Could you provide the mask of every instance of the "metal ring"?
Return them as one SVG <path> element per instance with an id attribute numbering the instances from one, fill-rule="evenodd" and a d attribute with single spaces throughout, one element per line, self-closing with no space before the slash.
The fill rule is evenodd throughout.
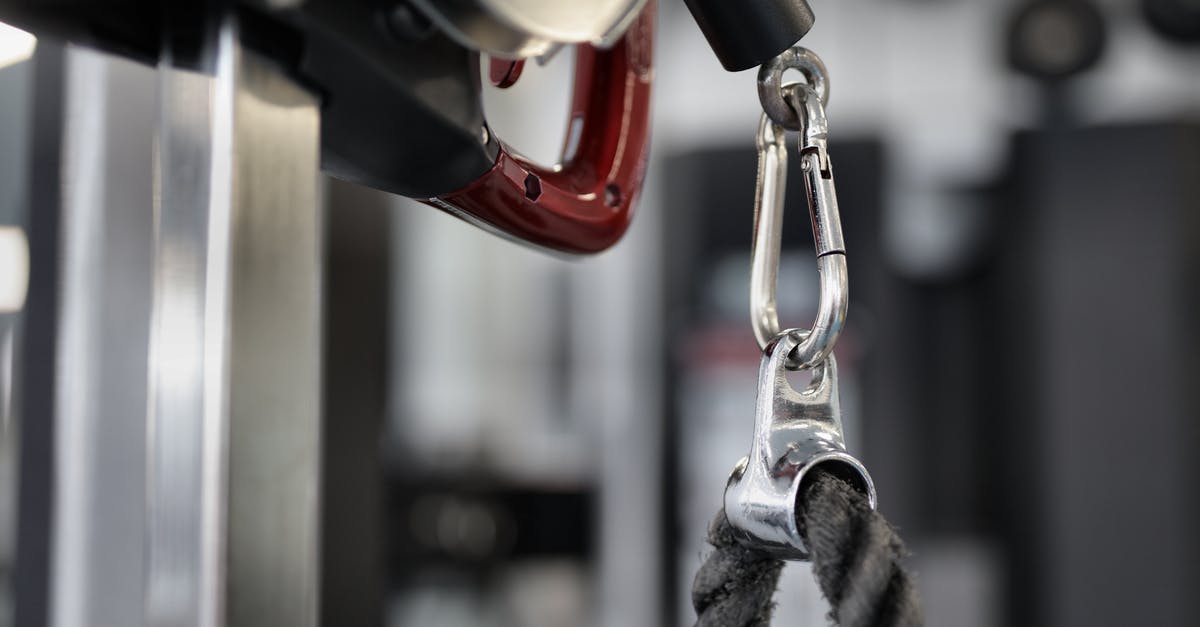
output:
<path id="1" fill-rule="evenodd" d="M 812 87 L 820 96 L 823 106 L 828 104 L 830 90 L 828 75 L 823 61 L 809 49 L 795 45 L 762 65 L 758 74 L 757 85 L 761 105 L 765 113 L 776 123 L 789 130 L 796 131 L 801 130 L 801 121 L 795 109 L 790 105 L 784 92 L 786 86 L 782 82 L 783 73 L 789 69 L 795 69 L 801 72 Z"/>

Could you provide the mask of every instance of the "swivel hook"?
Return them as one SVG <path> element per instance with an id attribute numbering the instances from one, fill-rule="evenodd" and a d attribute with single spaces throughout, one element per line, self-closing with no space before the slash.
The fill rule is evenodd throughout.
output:
<path id="1" fill-rule="evenodd" d="M 761 361 L 753 438 L 750 455 L 739 462 L 728 481 L 724 497 L 724 511 L 736 534 L 744 543 L 787 559 L 808 559 L 809 549 L 799 528 L 798 515 L 805 481 L 811 471 L 818 466 L 845 480 L 865 495 L 872 509 L 876 504 L 876 494 L 873 482 L 865 467 L 846 451 L 842 427 L 836 359 L 831 355 L 813 369 L 811 382 L 804 390 L 795 390 L 788 381 L 785 370 L 786 356 L 805 334 L 801 330 L 792 330 L 781 334 L 769 344 Z"/>

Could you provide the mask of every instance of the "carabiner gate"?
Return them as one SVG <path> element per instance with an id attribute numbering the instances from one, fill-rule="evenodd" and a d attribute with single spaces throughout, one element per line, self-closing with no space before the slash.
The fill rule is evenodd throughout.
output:
<path id="1" fill-rule="evenodd" d="M 813 87 L 803 84 L 784 85 L 784 95 L 801 121 L 800 151 L 820 277 L 820 289 L 817 314 L 809 333 L 790 353 L 787 365 L 789 369 L 809 369 L 821 364 L 830 353 L 844 325 L 848 304 L 848 283 L 846 257 L 831 163 L 827 151 L 827 126 L 822 99 Z M 785 128 L 764 112 L 760 121 L 757 140 L 759 155 L 755 205 L 755 224 L 751 266 L 751 318 L 756 339 L 763 350 L 781 333 L 776 304 L 777 275 L 780 257 L 787 168 Z"/>

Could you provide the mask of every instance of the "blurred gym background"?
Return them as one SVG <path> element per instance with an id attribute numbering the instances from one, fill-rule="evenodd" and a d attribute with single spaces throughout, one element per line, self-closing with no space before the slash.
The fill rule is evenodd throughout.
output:
<path id="1" fill-rule="evenodd" d="M 930 626 L 1200 624 L 1200 490 L 1200 428 L 1196 324 L 1200 262 L 1200 6 L 1194 0 L 1012 1 L 978 0 L 813 0 L 818 25 L 802 43 L 824 57 L 831 76 L 830 137 L 852 276 L 850 325 L 838 348 L 848 441 L 877 481 L 881 508 L 910 544 Z M 680 1 L 664 0 L 659 6 L 652 161 L 633 227 L 614 251 L 568 262 L 499 240 L 425 206 L 328 179 L 327 210 L 322 614 L 327 625 L 451 626 L 686 625 L 693 620 L 687 591 L 728 472 L 749 447 L 758 353 L 748 323 L 748 282 L 758 105 L 753 72 L 724 72 Z M 37 155 L 35 63 L 56 45 L 2 32 L 14 51 L 0 74 L 0 461 L 0 625 L 12 625 L 20 507 L 38 496 L 34 477 L 23 477 L 20 380 L 44 355 L 22 353 L 24 264 L 22 229 L 29 218 L 29 161 Z M 94 625 L 140 625 L 145 422 L 131 390 L 126 409 L 71 443 L 77 488 L 93 495 L 87 517 L 56 521 L 44 534 L 92 542 L 89 560 L 60 569 L 52 585 L 103 591 L 79 601 Z M 111 99 L 80 115 L 98 115 L 129 157 L 110 166 L 107 201 L 133 226 L 150 219 L 154 69 L 94 52 L 72 50 L 67 77 L 101 76 Z M 514 88 L 487 92 L 488 119 L 501 135 L 539 162 L 554 163 L 563 143 L 572 62 L 566 49 L 542 67 L 529 66 Z M 798 327 L 812 318 L 817 279 L 798 169 L 793 158 L 780 285 L 781 319 Z M 825 624 L 826 607 L 804 564 L 789 566 L 779 598 L 778 624 Z M 110 256 L 115 279 L 96 289 L 120 291 L 139 280 L 136 246 Z M 137 342 L 107 348 L 114 369 L 138 360 Z"/>

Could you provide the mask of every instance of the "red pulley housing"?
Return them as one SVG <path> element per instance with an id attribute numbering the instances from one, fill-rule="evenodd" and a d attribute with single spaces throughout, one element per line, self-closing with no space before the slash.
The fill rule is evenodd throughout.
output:
<path id="1" fill-rule="evenodd" d="M 580 254 L 600 252 L 616 243 L 627 229 L 644 177 L 648 149 L 654 15 L 654 3 L 650 1 L 622 38 L 611 49 L 601 50 L 589 45 L 578 46 L 574 89 L 562 164 L 547 168 L 522 159 L 502 140 L 494 167 L 465 187 L 424 202 L 507 237 L 557 251 Z M 515 79 L 512 68 L 494 73 L 504 82 Z"/>

